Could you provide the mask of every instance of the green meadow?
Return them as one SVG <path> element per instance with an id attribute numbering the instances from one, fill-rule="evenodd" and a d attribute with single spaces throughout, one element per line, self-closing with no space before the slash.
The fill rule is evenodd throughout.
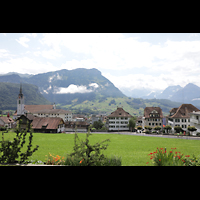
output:
<path id="1" fill-rule="evenodd" d="M 176 151 L 183 153 L 185 155 L 194 155 L 198 157 L 200 156 L 200 140 L 196 140 L 174 139 L 170 138 L 150 137 L 130 135 L 110 134 L 92 134 L 89 138 L 90 143 L 93 144 L 99 142 L 106 139 L 110 139 L 110 140 L 107 150 L 103 151 L 105 155 L 111 156 L 115 155 L 122 158 L 122 166 L 147 166 L 146 162 L 149 162 L 148 166 L 151 165 L 149 153 L 156 151 L 157 147 L 165 148 L 166 147 L 168 151 L 176 147 Z M 46 157 L 45 155 L 48 155 L 48 153 L 65 157 L 67 154 L 72 152 L 74 144 L 74 134 L 59 134 L 37 133 L 33 133 L 33 148 L 37 145 L 39 145 L 39 149 L 31 156 L 29 160 L 38 160 L 45 161 Z M 9 133 L 5 133 L 5 139 L 11 140 L 16 134 L 12 132 L 7 132 Z M 79 139 L 85 139 L 86 135 L 85 133 L 78 133 Z M 24 146 L 28 145 L 28 138 L 29 134 L 27 134 L 27 142 Z M 1 134 L 0 132 L 0 142 L 1 140 Z"/>

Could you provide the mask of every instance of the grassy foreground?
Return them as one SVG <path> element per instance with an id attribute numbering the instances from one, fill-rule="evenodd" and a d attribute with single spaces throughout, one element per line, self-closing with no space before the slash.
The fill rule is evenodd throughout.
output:
<path id="1" fill-rule="evenodd" d="M 93 144 L 109 138 L 110 140 L 107 150 L 103 151 L 105 155 L 115 155 L 121 157 L 123 166 L 146 166 L 147 162 L 151 163 L 148 154 L 155 151 L 157 147 L 165 147 L 169 150 L 176 147 L 178 152 L 179 151 L 185 155 L 196 155 L 198 158 L 200 155 L 200 140 L 196 140 L 174 139 L 170 138 L 150 137 L 130 135 L 110 134 L 92 134 L 89 138 L 89 142 Z M 74 134 L 57 134 L 37 133 L 33 133 L 33 148 L 37 145 L 39 145 L 39 149 L 30 157 L 30 160 L 40 160 L 45 161 L 46 157 L 45 155 L 48 155 L 49 152 L 54 155 L 65 156 L 67 154 L 72 152 L 74 144 Z M 5 133 L 5 139 L 12 139 L 16 134 L 12 132 L 8 132 L 10 133 Z M 85 133 L 78 133 L 80 139 L 85 139 L 86 135 Z M 0 132 L 0 141 L 2 135 Z M 27 142 L 28 140 L 29 133 L 27 136 Z"/>

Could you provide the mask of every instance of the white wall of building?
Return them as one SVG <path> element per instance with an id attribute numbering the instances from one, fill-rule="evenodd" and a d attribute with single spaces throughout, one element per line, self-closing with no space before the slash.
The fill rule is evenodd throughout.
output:
<path id="1" fill-rule="evenodd" d="M 129 130 L 129 127 L 127 126 L 129 122 L 129 119 L 131 118 L 125 117 L 113 117 L 110 119 L 108 119 L 108 123 L 107 128 L 108 126 L 109 131 L 125 131 Z"/>

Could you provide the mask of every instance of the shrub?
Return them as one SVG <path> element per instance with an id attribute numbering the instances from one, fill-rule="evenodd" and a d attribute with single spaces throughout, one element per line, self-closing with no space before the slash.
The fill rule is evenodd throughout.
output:
<path id="1" fill-rule="evenodd" d="M 60 158 L 62 157 L 58 155 L 55 156 L 49 153 L 48 156 L 46 163 L 48 165 L 64 165 L 65 159 L 64 161 L 64 157 Z"/>
<path id="2" fill-rule="evenodd" d="M 21 153 L 21 150 L 23 147 L 24 146 L 27 133 L 27 130 L 24 131 L 20 133 L 19 129 L 17 127 L 16 132 L 16 136 L 13 141 L 4 140 L 4 132 L 2 132 L 2 141 L 0 141 L 1 145 L 0 148 L 0 163 L 13 163 L 18 162 L 18 160 L 16 159 L 20 158 L 18 163 L 24 163 L 28 158 L 30 156 L 37 150 L 39 146 L 37 144 L 36 147 L 32 150 L 31 151 L 32 144 L 32 140 L 33 136 L 31 131 L 30 133 L 29 140 L 29 145 L 28 143 L 27 150 L 23 153 Z"/>
<path id="3" fill-rule="evenodd" d="M 170 150 L 168 154 L 166 151 L 166 147 L 164 151 L 164 148 L 156 148 L 158 149 L 154 152 L 149 154 L 147 154 L 151 156 L 150 158 L 153 162 L 154 166 L 199 166 L 200 164 L 200 160 L 198 159 L 193 155 L 193 158 L 189 158 L 190 156 L 191 155 L 187 155 L 184 157 L 182 153 L 181 155 L 181 152 L 173 151 L 177 148 L 171 148 L 171 152 Z"/>
<path id="4" fill-rule="evenodd" d="M 101 150 L 106 150 L 108 145 L 103 143 L 107 142 L 111 140 L 107 139 L 99 143 L 97 143 L 93 145 L 89 144 L 89 136 L 92 135 L 89 131 L 91 129 L 88 129 L 88 133 L 86 135 L 86 140 L 84 141 L 79 139 L 77 134 L 75 131 L 75 136 L 74 140 L 75 144 L 73 148 L 74 150 L 72 153 L 66 156 L 65 165 L 82 166 L 96 166 L 115 165 L 121 165 L 121 158 L 111 157 L 113 158 L 108 158 L 104 156 L 105 155 L 101 153 Z"/>

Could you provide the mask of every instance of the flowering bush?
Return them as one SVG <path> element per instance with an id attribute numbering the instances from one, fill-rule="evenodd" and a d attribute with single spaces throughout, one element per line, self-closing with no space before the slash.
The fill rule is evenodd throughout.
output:
<path id="1" fill-rule="evenodd" d="M 64 161 L 64 157 L 63 156 L 61 160 L 61 156 L 58 155 L 54 156 L 53 155 L 49 153 L 46 163 L 48 165 L 64 165 L 65 159 Z"/>
<path id="2" fill-rule="evenodd" d="M 177 149 L 175 148 L 171 148 L 171 149 L 167 154 L 166 149 L 167 148 L 156 148 L 158 149 L 154 152 L 147 155 L 151 156 L 150 159 L 151 160 L 153 161 L 154 166 L 198 166 L 200 165 L 200 161 L 193 155 L 193 158 L 190 158 L 190 155 L 186 155 L 184 158 L 183 154 L 180 153 L 182 152 L 175 151 L 173 151 Z M 145 163 L 148 164 L 149 162 Z"/>

